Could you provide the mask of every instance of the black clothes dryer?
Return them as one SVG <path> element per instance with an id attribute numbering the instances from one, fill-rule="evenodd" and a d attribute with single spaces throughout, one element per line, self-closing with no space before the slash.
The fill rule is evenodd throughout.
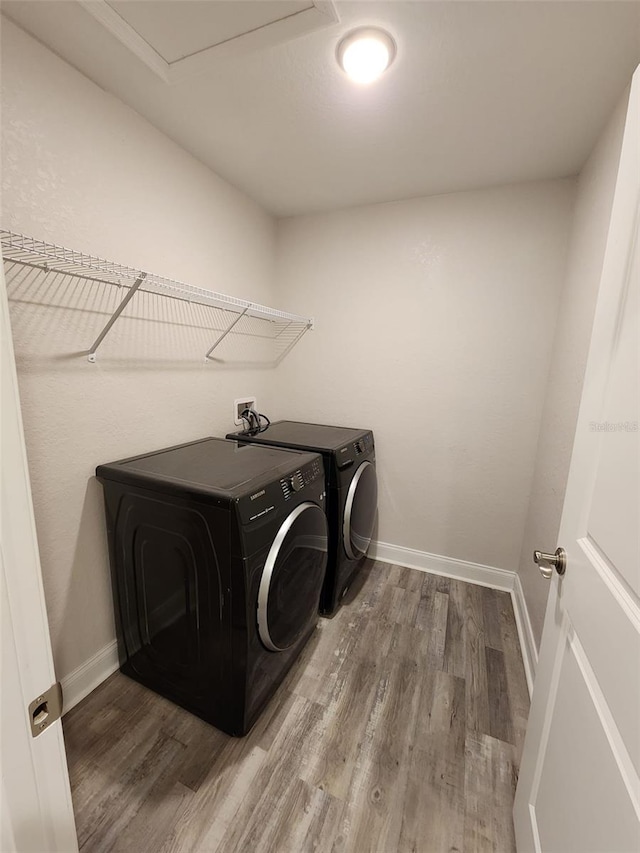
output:
<path id="1" fill-rule="evenodd" d="M 279 421 L 271 424 L 263 432 L 253 435 L 245 433 L 231 434 L 226 437 L 258 444 L 321 453 L 323 457 L 327 490 L 326 510 L 329 523 L 329 554 L 326 577 L 321 597 L 321 614 L 330 615 L 334 613 L 352 580 L 365 555 L 371 539 L 377 511 L 377 485 L 374 438 L 372 431 L 291 421 Z"/>
<path id="2" fill-rule="evenodd" d="M 98 467 L 96 473 L 104 488 L 120 665 L 121 671 L 230 734 L 245 735 L 314 630 L 327 559 L 327 525 L 324 507 L 324 475 L 321 456 L 310 453 L 297 453 L 209 438 Z"/>

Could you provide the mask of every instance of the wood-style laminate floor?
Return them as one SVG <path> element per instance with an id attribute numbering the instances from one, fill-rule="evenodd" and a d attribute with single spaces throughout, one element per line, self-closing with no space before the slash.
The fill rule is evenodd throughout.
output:
<path id="1" fill-rule="evenodd" d="M 509 594 L 382 563 L 369 563 L 343 609 L 331 620 L 324 620 L 251 734 L 239 740 L 227 736 L 117 672 L 63 719 L 79 841 L 82 851 L 264 853 L 397 853 L 478 853 L 515 851 L 511 809 L 529 701 L 511 601 Z"/>

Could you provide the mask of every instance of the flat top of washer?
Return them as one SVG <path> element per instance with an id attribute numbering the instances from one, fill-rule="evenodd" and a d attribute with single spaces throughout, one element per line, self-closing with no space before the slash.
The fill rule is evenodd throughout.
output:
<path id="1" fill-rule="evenodd" d="M 316 424 L 282 420 L 273 423 L 263 432 L 249 438 L 252 442 L 261 444 L 282 443 L 301 450 L 334 451 L 370 432 L 370 430 Z"/>
<path id="2" fill-rule="evenodd" d="M 240 446 L 237 442 L 219 438 L 206 438 L 201 440 L 159 450 L 151 453 L 100 466 L 96 470 L 97 477 L 132 484 L 146 485 L 157 488 L 165 484 L 171 484 L 187 491 L 223 493 L 227 496 L 240 497 L 265 482 L 277 481 L 282 477 L 294 472 L 313 459 L 313 455 L 284 450 L 276 448 L 251 445 Z"/>

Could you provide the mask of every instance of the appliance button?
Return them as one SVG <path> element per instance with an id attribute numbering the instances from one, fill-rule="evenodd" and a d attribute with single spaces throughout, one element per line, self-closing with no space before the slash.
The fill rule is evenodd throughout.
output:
<path id="1" fill-rule="evenodd" d="M 304 485 L 303 479 L 300 470 L 290 478 L 290 486 L 292 490 L 296 492 L 301 490 Z"/>

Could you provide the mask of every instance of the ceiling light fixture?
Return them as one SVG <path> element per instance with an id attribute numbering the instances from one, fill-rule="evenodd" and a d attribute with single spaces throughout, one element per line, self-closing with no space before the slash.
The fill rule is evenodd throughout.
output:
<path id="1" fill-rule="evenodd" d="M 392 63 L 396 54 L 396 45 L 393 39 L 386 31 L 371 27 L 366 27 L 355 30 L 346 35 L 339 43 L 337 49 L 337 61 L 349 78 L 360 84 L 368 84 L 379 78 L 382 74 Z"/>

